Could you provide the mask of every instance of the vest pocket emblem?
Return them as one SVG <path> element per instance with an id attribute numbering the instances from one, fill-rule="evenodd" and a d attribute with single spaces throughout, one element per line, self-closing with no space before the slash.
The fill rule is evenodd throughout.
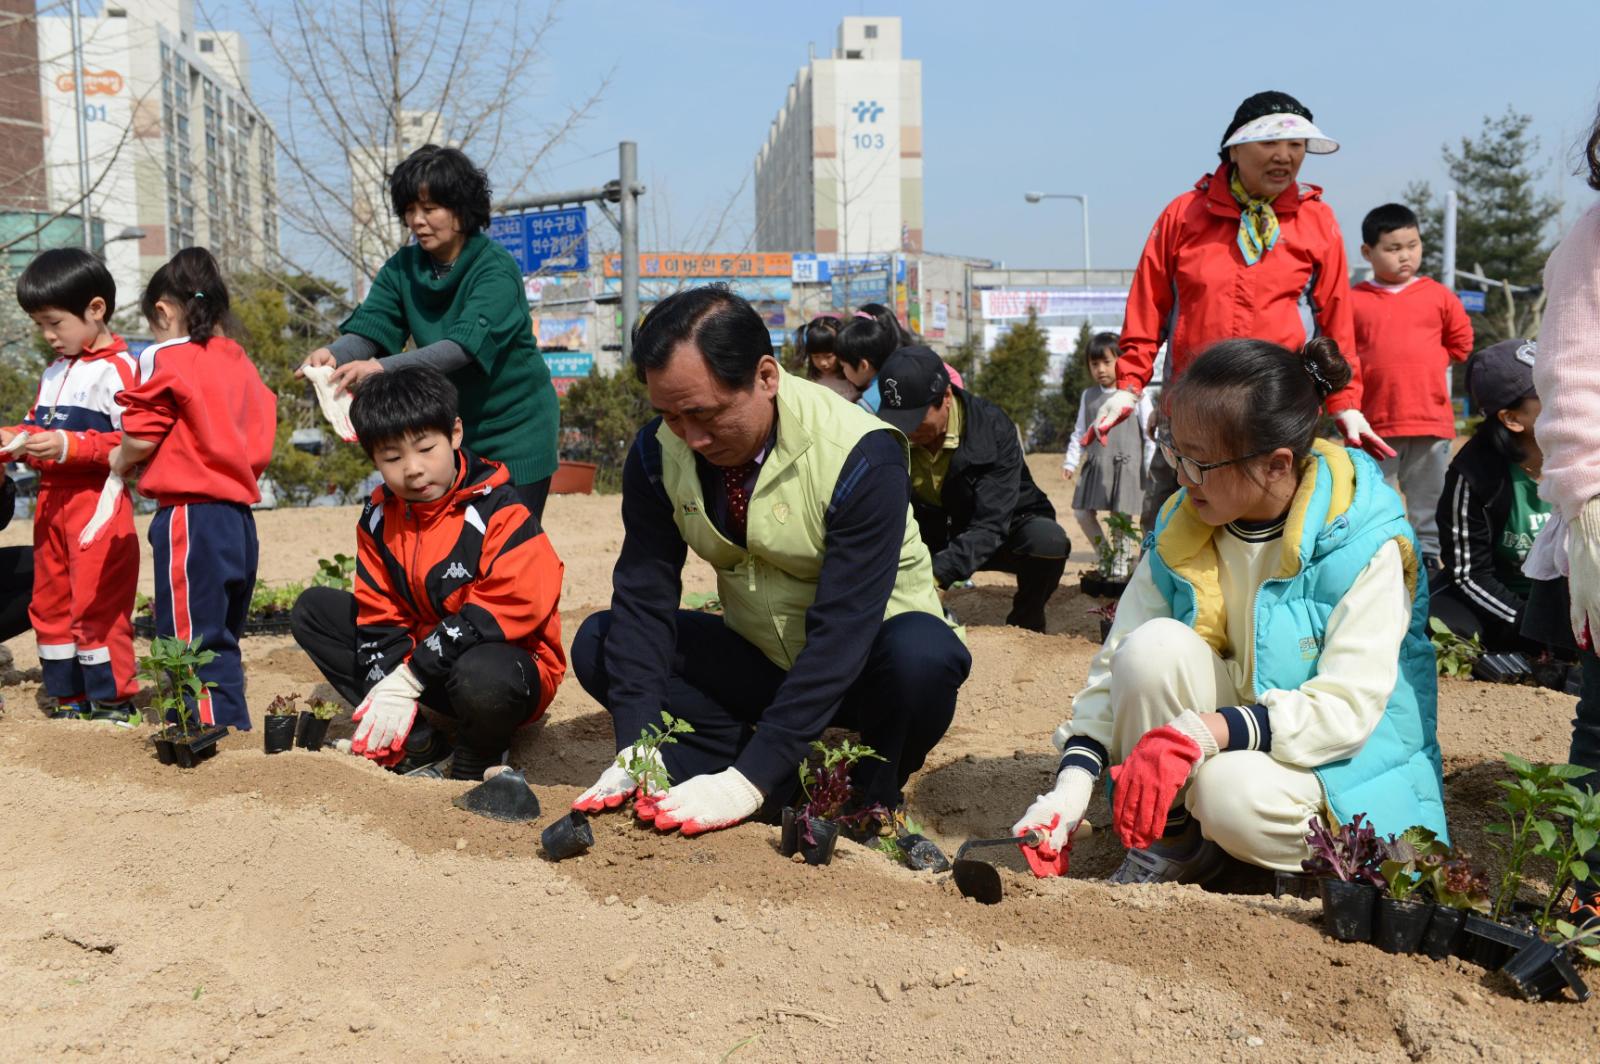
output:
<path id="1" fill-rule="evenodd" d="M 775 503 L 772 509 L 772 513 L 775 519 L 780 523 L 786 523 L 788 517 L 790 513 L 790 507 L 786 502 L 780 501 Z"/>
<path id="2" fill-rule="evenodd" d="M 698 502 L 691 500 L 683 503 L 682 509 L 685 516 L 694 516 L 700 512 L 700 508 Z"/>
<path id="3" fill-rule="evenodd" d="M 1299 649 L 1303 660 L 1310 661 L 1316 660 L 1320 652 L 1317 640 L 1313 637 L 1306 637 L 1299 640 Z"/>

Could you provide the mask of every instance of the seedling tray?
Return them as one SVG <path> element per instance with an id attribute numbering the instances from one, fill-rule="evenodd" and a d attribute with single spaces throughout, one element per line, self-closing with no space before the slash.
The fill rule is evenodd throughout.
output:
<path id="1" fill-rule="evenodd" d="M 288 614 L 275 614 L 268 618 L 247 618 L 242 631 L 243 636 L 260 635 L 282 635 L 291 633 L 291 626 Z M 148 639 L 155 638 L 156 634 L 154 618 L 146 614 L 133 617 L 133 629 L 136 636 Z"/>

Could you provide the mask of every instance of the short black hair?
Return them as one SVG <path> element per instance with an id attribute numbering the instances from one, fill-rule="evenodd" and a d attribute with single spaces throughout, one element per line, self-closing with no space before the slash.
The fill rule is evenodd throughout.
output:
<path id="1" fill-rule="evenodd" d="M 418 365 L 371 374 L 358 386 L 350 408 L 350 416 L 360 444 L 370 458 L 378 447 L 397 440 L 413 438 L 434 429 L 448 437 L 452 434 L 458 415 L 458 396 L 456 388 L 448 378 L 431 367 Z"/>
<path id="2" fill-rule="evenodd" d="M 1259 118 L 1274 114 L 1294 114 L 1304 118 L 1308 122 L 1315 122 L 1312 113 L 1294 97 L 1281 91 L 1271 90 L 1249 96 L 1240 104 L 1219 143 L 1224 143 L 1242 126 Z M 1229 162 L 1228 148 L 1221 147 L 1218 154 L 1223 162 Z"/>
<path id="3" fill-rule="evenodd" d="M 1204 420 L 1214 428 L 1216 445 L 1237 456 L 1264 453 L 1288 447 L 1298 460 L 1311 452 L 1327 396 L 1346 387 L 1353 373 L 1334 340 L 1324 336 L 1310 340 L 1297 352 L 1260 339 L 1228 339 L 1206 348 L 1166 390 L 1164 397 L 1169 415 L 1181 405 L 1204 410 Z"/>
<path id="4" fill-rule="evenodd" d="M 1597 111 L 1595 123 L 1588 136 L 1583 152 L 1584 160 L 1587 170 L 1587 183 L 1592 189 L 1600 191 L 1600 111 Z"/>
<path id="5" fill-rule="evenodd" d="M 1361 230 L 1363 244 L 1369 248 L 1374 247 L 1382 236 L 1393 231 L 1409 228 L 1416 228 L 1420 231 L 1420 223 L 1417 215 L 1410 207 L 1396 203 L 1388 203 L 1373 209 L 1363 219 Z"/>
<path id="6" fill-rule="evenodd" d="M 861 306 L 840 331 L 835 342 L 835 355 L 843 362 L 855 368 L 866 361 L 876 372 L 896 349 L 914 343 L 913 338 L 899 322 L 893 311 L 883 304 L 868 303 Z"/>
<path id="7" fill-rule="evenodd" d="M 632 358 L 639 380 L 645 380 L 646 371 L 663 369 L 680 343 L 691 342 L 698 348 L 712 374 L 725 386 L 747 390 L 753 385 L 761 360 L 772 355 L 771 336 L 763 319 L 746 300 L 731 291 L 726 285 L 714 284 L 679 291 L 662 300 L 636 325 L 633 336 Z"/>
<path id="8" fill-rule="evenodd" d="M 81 319 L 94 298 L 102 298 L 106 307 L 106 319 L 110 318 L 116 307 L 116 286 L 112 275 L 100 258 L 80 248 L 57 248 L 43 251 L 30 262 L 18 279 L 16 286 L 16 297 L 23 310 L 30 315 L 50 307 L 64 310 Z"/>
<path id="9" fill-rule="evenodd" d="M 1474 436 L 1481 434 L 1487 435 L 1494 450 L 1509 462 L 1522 463 L 1528 456 L 1521 438 L 1507 427 L 1495 411 L 1483 417 L 1474 431 Z M 1527 396 L 1502 409 L 1512 411 L 1518 411 L 1534 396 Z"/>
<path id="10" fill-rule="evenodd" d="M 417 149 L 396 167 L 389 180 L 390 198 L 395 215 L 404 224 L 407 207 L 425 198 L 452 211 L 457 216 L 463 235 L 470 236 L 490 226 L 491 192 L 488 176 L 459 149 L 428 144 Z"/>
<path id="11" fill-rule="evenodd" d="M 1101 332 L 1092 336 L 1086 349 L 1086 363 L 1108 357 L 1114 360 L 1120 358 L 1120 349 L 1117 335 L 1109 332 Z"/>
<path id="12" fill-rule="evenodd" d="M 230 310 L 230 297 L 219 267 L 211 253 L 203 247 L 183 248 L 152 275 L 141 297 L 141 311 L 148 322 L 155 323 L 157 302 L 164 299 L 177 304 L 183 310 L 187 333 L 192 342 L 203 344 L 216 335 L 228 335 L 236 326 Z"/>

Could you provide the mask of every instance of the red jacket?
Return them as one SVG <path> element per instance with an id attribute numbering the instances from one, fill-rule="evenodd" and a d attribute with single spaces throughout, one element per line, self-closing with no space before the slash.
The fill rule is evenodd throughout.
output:
<path id="1" fill-rule="evenodd" d="M 503 642 L 524 648 L 535 660 L 539 674 L 538 717 L 549 704 L 566 670 L 558 607 L 564 567 L 539 524 L 512 486 L 504 465 L 458 451 L 456 486 L 440 500 L 425 504 L 407 503 L 383 485 L 375 489 L 358 525 L 358 563 L 354 584 L 358 610 L 357 663 L 367 688 L 406 660 L 423 684 L 443 682 L 462 653 L 483 642 Z"/>
<path id="2" fill-rule="evenodd" d="M 1297 350 L 1307 339 L 1300 300 L 1307 298 L 1318 335 L 1331 335 L 1353 369 L 1351 385 L 1327 399 L 1329 413 L 1360 406 L 1361 377 L 1348 298 L 1348 267 L 1343 241 L 1332 210 L 1322 202 L 1319 186 L 1290 186 L 1272 203 L 1281 228 L 1278 243 L 1253 266 L 1246 266 L 1237 244 L 1240 210 L 1229 189 L 1229 164 L 1224 164 L 1166 207 L 1155 223 L 1136 268 L 1127 303 L 1117 371 L 1117 387 L 1138 393 L 1152 379 L 1155 354 L 1163 341 L 1168 342 L 1170 359 L 1166 380 L 1170 384 L 1205 347 L 1227 338 L 1257 338 Z"/>
<path id="3" fill-rule="evenodd" d="M 1452 439 L 1455 435 L 1454 413 L 1450 402 L 1447 378 L 1450 363 L 1464 361 L 1472 351 L 1474 339 L 1472 324 L 1458 297 L 1444 285 L 1421 276 L 1399 291 L 1389 291 L 1371 282 L 1363 282 L 1352 289 L 1356 343 L 1363 365 L 1362 411 L 1376 433 L 1383 436 L 1422 436 Z"/>
<path id="4" fill-rule="evenodd" d="M 159 444 L 139 477 L 138 491 L 166 506 L 195 502 L 229 502 L 251 505 L 260 500 L 257 480 L 271 459 L 276 430 L 276 399 L 243 349 L 227 337 L 215 336 L 202 345 L 183 338 L 146 347 L 140 358 L 140 383 L 116 397 L 124 409 L 122 420 L 125 435 Z"/>

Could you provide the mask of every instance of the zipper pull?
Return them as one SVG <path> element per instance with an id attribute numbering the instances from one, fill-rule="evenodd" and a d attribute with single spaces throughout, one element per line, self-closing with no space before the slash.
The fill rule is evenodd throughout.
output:
<path id="1" fill-rule="evenodd" d="M 748 590 L 753 594 L 757 589 L 756 574 L 757 560 L 754 555 L 749 555 L 747 563 L 748 583 Z"/>

